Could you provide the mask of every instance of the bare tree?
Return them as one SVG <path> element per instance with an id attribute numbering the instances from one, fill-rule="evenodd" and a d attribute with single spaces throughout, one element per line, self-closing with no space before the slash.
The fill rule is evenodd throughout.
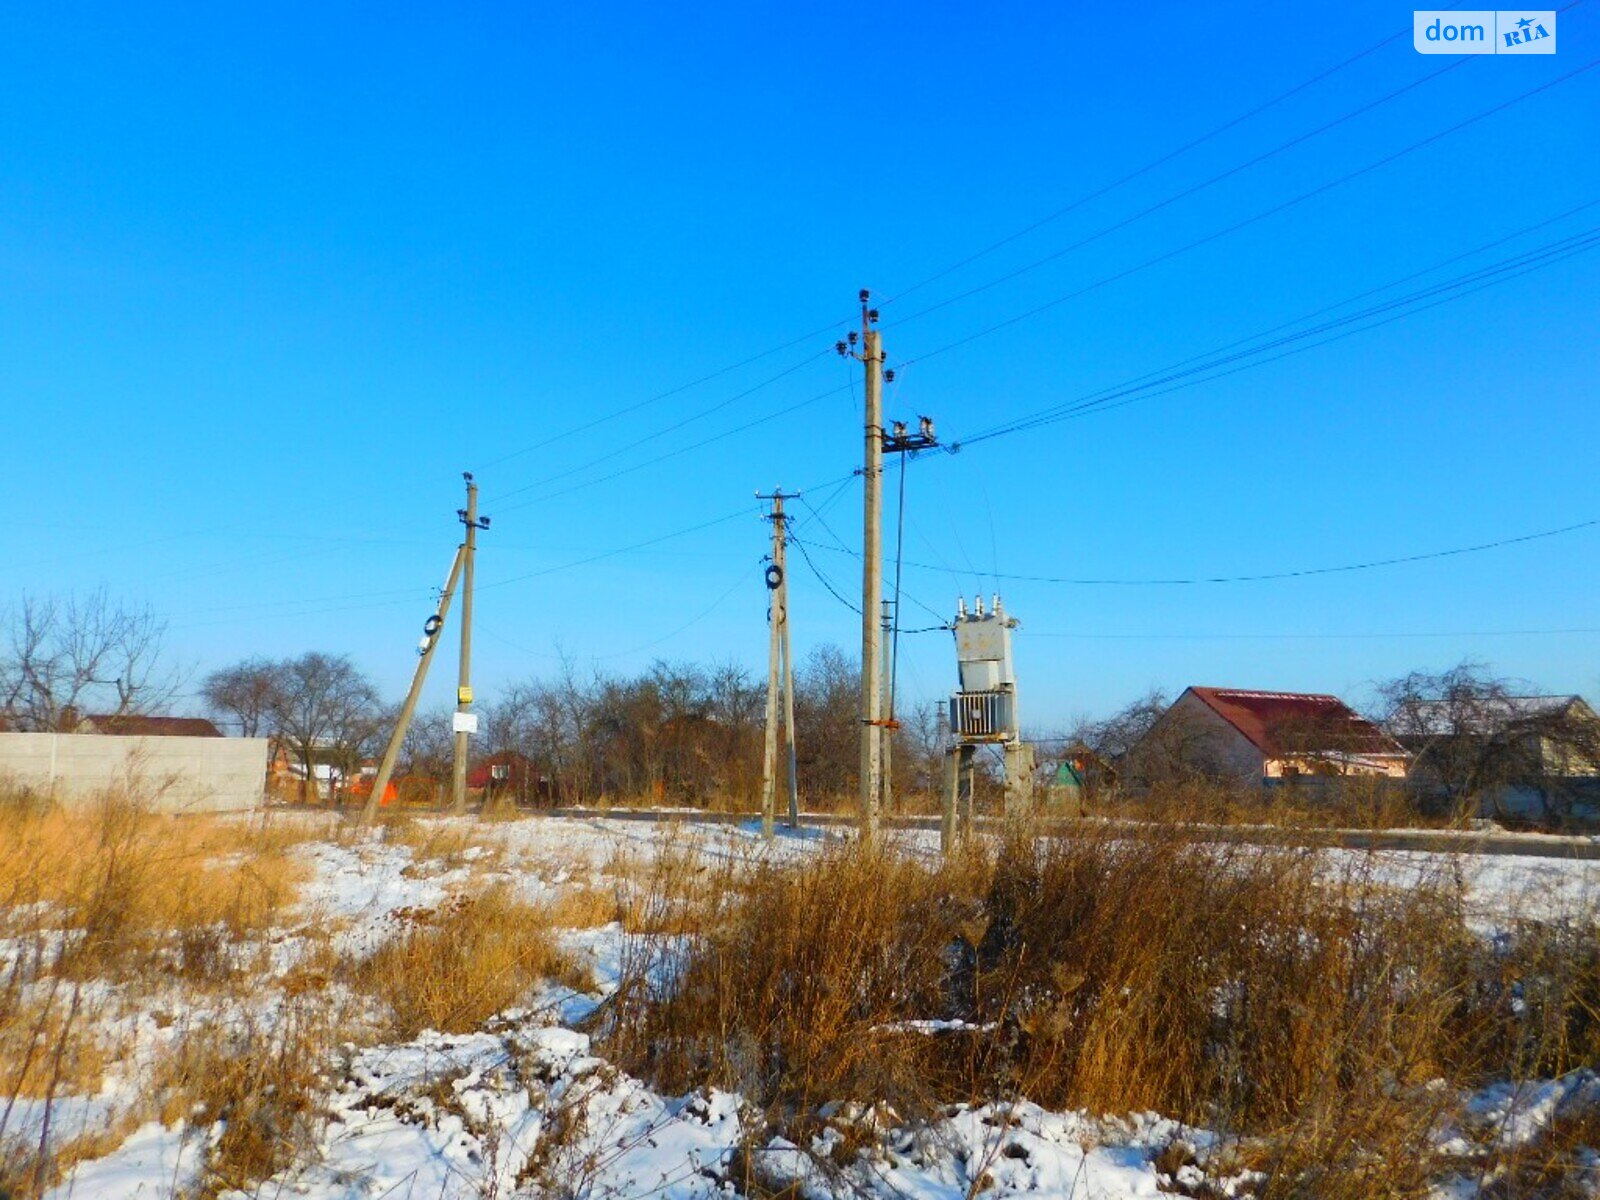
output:
<path id="1" fill-rule="evenodd" d="M 210 673 L 202 683 L 201 694 L 213 715 L 226 724 L 237 726 L 242 737 L 253 738 L 275 732 L 271 724 L 273 715 L 281 703 L 281 694 L 284 684 L 282 664 L 256 657 Z"/>
<path id="2" fill-rule="evenodd" d="M 359 760 L 385 727 L 388 715 L 372 682 L 356 668 L 347 656 L 310 652 L 277 665 L 280 682 L 271 710 L 272 725 L 298 758 L 303 769 L 302 797 L 314 778 L 314 765 L 319 758 L 333 766 L 346 779 L 359 767 Z"/>
<path id="3" fill-rule="evenodd" d="M 841 800 L 855 794 L 859 768 L 859 746 L 858 705 L 860 681 L 859 667 L 835 645 L 818 646 L 796 672 L 795 712 L 797 739 L 797 757 L 802 789 L 809 801 Z"/>
<path id="4" fill-rule="evenodd" d="M 409 726 L 401 745 L 401 757 L 407 776 L 412 777 L 410 798 L 442 801 L 444 783 L 451 771 L 454 749 L 454 739 L 452 722 L 453 708 L 440 708 L 417 714 Z M 430 781 L 434 793 L 417 795 L 417 790 L 429 786 L 422 781 Z"/>
<path id="5" fill-rule="evenodd" d="M 1536 695 L 1537 689 L 1525 683 L 1493 676 L 1483 664 L 1467 661 L 1440 673 L 1413 672 L 1379 687 L 1384 725 L 1414 756 L 1411 783 L 1423 803 L 1453 811 L 1470 811 L 1485 806 L 1504 816 L 1542 815 L 1553 820 L 1568 817 L 1578 782 L 1600 776 L 1600 719 L 1580 697 Z M 1541 815 L 1525 811 L 1530 803 L 1542 809 Z"/>
<path id="6" fill-rule="evenodd" d="M 1068 740 L 1083 745 L 1107 761 L 1120 760 L 1151 731 L 1170 705 L 1162 691 L 1153 690 L 1103 720 L 1082 722 L 1072 732 Z"/>
<path id="7" fill-rule="evenodd" d="M 0 660 L 0 715 L 12 728 L 25 731 L 57 731 L 73 716 L 92 706 L 111 716 L 139 715 L 168 705 L 182 685 L 182 674 L 164 662 L 165 623 L 146 608 L 122 607 L 101 589 L 81 598 L 23 596 L 18 605 L 0 618 L 5 645 Z"/>

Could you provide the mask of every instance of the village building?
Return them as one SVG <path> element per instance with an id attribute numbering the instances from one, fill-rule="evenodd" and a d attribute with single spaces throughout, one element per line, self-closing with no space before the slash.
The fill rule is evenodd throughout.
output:
<path id="1" fill-rule="evenodd" d="M 1271 785 L 1300 779 L 1358 776 L 1403 779 L 1410 759 L 1406 750 L 1390 735 L 1333 695 L 1191 686 L 1186 689 L 1127 753 L 1129 775 L 1144 784 L 1184 775 L 1203 775 Z"/>
<path id="2" fill-rule="evenodd" d="M 1600 716 L 1580 695 L 1471 695 L 1448 699 L 1404 701 L 1389 718 L 1389 730 L 1414 757 L 1412 780 L 1418 791 L 1456 807 L 1470 801 L 1481 816 L 1525 819 L 1576 818 L 1593 819 L 1600 815 Z"/>
<path id="3" fill-rule="evenodd" d="M 161 716 L 134 714 L 90 714 L 78 719 L 72 729 L 62 731 L 91 734 L 150 737 L 197 737 L 220 738 L 225 735 L 212 721 L 204 718 Z"/>

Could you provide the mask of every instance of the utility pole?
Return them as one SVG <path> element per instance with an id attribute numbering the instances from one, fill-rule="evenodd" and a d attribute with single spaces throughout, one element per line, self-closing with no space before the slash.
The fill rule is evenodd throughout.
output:
<path id="1" fill-rule="evenodd" d="M 383 797 L 391 778 L 404 737 L 412 720 L 456 587 L 462 569 L 464 545 L 458 545 L 437 609 L 424 623 L 424 635 L 418 647 L 420 657 L 409 692 L 403 704 L 394 729 L 387 745 L 363 813 L 363 820 L 368 823 L 376 819 Z"/>
<path id="2" fill-rule="evenodd" d="M 864 288 L 859 293 L 862 315 L 861 352 L 854 351 L 859 336 L 854 330 L 834 347 L 841 356 L 854 357 L 865 366 L 863 553 L 861 692 L 860 816 L 862 836 L 868 840 L 877 836 L 881 809 L 887 796 L 888 740 L 884 732 L 894 727 L 889 691 L 891 671 L 885 668 L 884 654 L 893 639 L 886 633 L 880 645 L 880 613 L 883 608 L 882 583 L 882 499 L 884 453 L 913 454 L 937 445 L 932 419 L 921 416 L 917 434 L 909 433 L 904 422 L 896 422 L 892 434 L 884 428 L 882 388 L 886 379 L 893 382 L 894 372 L 884 370 L 885 354 L 877 324 L 879 312 L 869 306 L 870 292 Z"/>
<path id="3" fill-rule="evenodd" d="M 473 606 L 476 533 L 480 528 L 487 529 L 490 523 L 488 518 L 479 518 L 477 510 L 477 487 L 470 472 L 463 472 L 467 493 L 467 507 L 458 511 L 458 516 L 467 529 L 462 549 L 463 598 L 456 713 L 452 721 L 454 736 L 451 810 L 458 813 L 465 810 L 469 735 L 476 730 L 476 715 L 471 712 L 473 696 L 470 680 L 471 641 Z"/>
<path id="4" fill-rule="evenodd" d="M 881 564 L 882 476 L 883 435 L 882 416 L 883 353 L 877 310 L 869 307 L 870 291 L 862 288 L 859 294 L 862 317 L 860 354 L 852 350 L 859 338 L 855 330 L 835 346 L 838 354 L 857 358 L 865 367 L 863 558 L 861 683 L 860 723 L 861 733 L 859 777 L 861 834 L 869 840 L 877 836 L 882 792 L 881 757 L 882 735 L 882 666 L 879 642 L 879 619 L 882 587 Z"/>
<path id="5" fill-rule="evenodd" d="M 769 593 L 769 671 L 767 692 L 762 794 L 762 834 L 769 839 L 774 833 L 777 763 L 778 698 L 781 684 L 784 702 L 784 720 L 790 826 L 798 825 L 798 805 L 793 714 L 793 680 L 788 623 L 786 554 L 786 517 L 783 507 L 784 500 L 798 497 L 798 493 L 786 494 L 779 488 L 770 494 L 757 494 L 758 499 L 771 500 L 773 507 L 768 519 L 773 525 L 771 560 L 765 575 Z"/>

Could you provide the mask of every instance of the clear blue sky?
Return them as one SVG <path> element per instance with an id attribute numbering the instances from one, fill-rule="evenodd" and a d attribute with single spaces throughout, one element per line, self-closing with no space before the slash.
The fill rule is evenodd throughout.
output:
<path id="1" fill-rule="evenodd" d="M 604 5 L 346 6 L 9 5 L 0 24 L 0 393 L 8 437 L 0 595 L 107 587 L 170 618 L 172 650 L 199 671 L 246 655 L 346 651 L 396 696 L 456 537 L 461 470 L 477 470 L 493 529 L 482 538 L 476 673 L 481 696 L 557 661 L 629 672 L 657 657 L 765 663 L 763 541 L 752 492 L 837 480 L 860 459 L 860 395 L 829 346 L 866 285 L 885 300 L 1397 34 L 1387 45 L 1190 150 L 883 308 L 892 415 L 931 414 L 956 439 L 1224 346 L 1600 199 L 1600 68 L 1582 74 L 1276 213 L 940 354 L 939 348 L 1284 204 L 1600 57 L 1600 6 L 1562 13 L 1555 56 L 1421 57 L 1411 47 L 1411 9 L 1359 1 L 1337 5 L 952 6 Z M 1599 518 L 1600 252 L 1590 252 L 1358 335 L 1197 386 L 919 461 L 910 471 L 906 551 L 908 592 L 941 613 L 1003 574 L 1142 579 L 1268 573 L 1441 551 Z M 1046 726 L 1190 683 L 1359 693 L 1368 680 L 1475 657 L 1553 690 L 1600 692 L 1600 527 L 1502 549 L 1384 569 L 1251 584 L 1121 587 L 1007 582 L 1028 725 Z M 794 560 L 798 649 L 857 640 L 858 622 Z M 1600 225 L 1596 206 L 1363 302 L 1381 301 Z M 954 677 L 947 635 L 904 640 L 903 695 L 942 695 Z M 1416 87 L 1073 250 L 1073 244 L 1409 85 Z M 860 488 L 808 493 L 831 531 L 859 546 Z M 812 557 L 846 595 L 859 595 L 858 565 L 811 519 Z M 916 311 L 1054 255 L 1054 259 L 913 320 Z M 731 519 L 627 553 L 570 564 L 732 514 Z M 454 681 L 451 643 L 429 689 L 442 702 Z M 523 450 L 633 404 L 632 414 Z M 907 600 L 906 624 L 933 621 Z"/>

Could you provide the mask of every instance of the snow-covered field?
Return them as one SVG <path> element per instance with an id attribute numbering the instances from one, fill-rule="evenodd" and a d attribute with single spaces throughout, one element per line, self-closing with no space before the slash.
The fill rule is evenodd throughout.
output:
<path id="1" fill-rule="evenodd" d="M 611 1064 L 579 1027 L 616 987 L 638 936 L 614 922 L 559 931 L 561 945 L 590 966 L 595 988 L 586 994 L 548 983 L 474 1031 L 375 1043 L 352 1034 L 325 1070 L 310 1145 L 285 1170 L 227 1195 L 348 1200 L 537 1196 L 687 1198 L 752 1194 L 964 1200 L 975 1195 L 1096 1198 L 1246 1193 L 1251 1179 L 1201 1173 L 1212 1135 L 1154 1114 L 1110 1115 L 1044 1111 L 1025 1100 L 948 1108 L 940 1119 L 911 1123 L 866 1097 L 840 1097 L 822 1111 L 821 1133 L 803 1148 L 766 1131 L 743 1097 L 711 1089 L 663 1096 Z M 327 828 L 295 849 L 311 870 L 298 903 L 267 939 L 258 988 L 220 1001 L 173 977 L 166 987 L 123 993 L 115 979 L 89 983 L 98 1034 L 119 1053 L 93 1094 L 58 1094 L 50 1105 L 17 1097 L 0 1117 L 0 1139 L 32 1149 L 46 1132 L 52 1145 L 99 1136 L 46 1193 L 53 1200 L 154 1200 L 195 1194 L 226 1119 L 192 1123 L 184 1113 L 136 1122 L 158 1061 L 185 1032 L 205 1023 L 271 1022 L 288 1002 L 287 984 L 312 951 L 357 959 L 391 938 L 406 913 L 437 908 L 455 892 L 502 883 L 534 903 L 550 903 L 576 891 L 628 888 L 669 848 L 737 864 L 804 857 L 835 834 L 806 831 L 765 843 L 753 827 L 656 825 L 642 822 L 537 818 L 494 824 L 439 819 L 441 850 Z M 1513 918 L 1595 910 L 1600 863 L 1317 850 L 1333 871 L 1358 861 L 1398 885 L 1441 872 L 1459 883 L 1475 921 L 1486 932 Z M 1580 1073 L 1519 1088 L 1497 1086 L 1464 1100 L 1471 1128 L 1443 1134 L 1527 1141 L 1563 1112 L 1600 1101 L 1600 1078 Z M 896 835 L 906 854 L 936 856 L 935 834 Z M 1477 1182 L 1466 1176 L 1441 1185 L 1440 1195 L 1476 1195 Z"/>

